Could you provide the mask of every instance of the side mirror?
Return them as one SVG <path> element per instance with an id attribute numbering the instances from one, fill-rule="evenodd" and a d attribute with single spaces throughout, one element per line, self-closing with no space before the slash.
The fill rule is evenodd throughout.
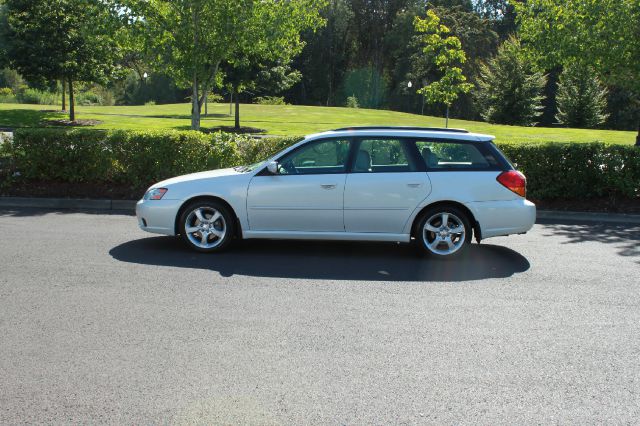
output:
<path id="1" fill-rule="evenodd" d="M 267 164 L 267 168 L 268 172 L 274 175 L 278 174 L 278 162 L 276 161 L 271 161 Z"/>

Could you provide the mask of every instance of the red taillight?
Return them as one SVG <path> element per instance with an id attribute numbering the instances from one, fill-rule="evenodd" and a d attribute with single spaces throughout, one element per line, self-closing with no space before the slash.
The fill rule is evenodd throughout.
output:
<path id="1" fill-rule="evenodd" d="M 526 180 L 525 176 L 521 173 L 515 170 L 512 170 L 501 173 L 497 178 L 497 181 L 508 189 L 517 194 L 523 197 L 527 196 L 526 195 Z"/>

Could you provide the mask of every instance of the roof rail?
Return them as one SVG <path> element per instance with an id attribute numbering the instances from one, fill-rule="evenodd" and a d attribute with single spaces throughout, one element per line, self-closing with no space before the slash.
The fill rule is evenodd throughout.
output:
<path id="1" fill-rule="evenodd" d="M 470 132 L 464 129 L 446 128 L 433 128 L 429 127 L 407 126 L 350 126 L 352 127 L 347 127 L 335 129 L 332 131 L 339 131 L 362 130 L 402 130 L 429 131 L 444 132 L 459 133 L 468 133 Z"/>

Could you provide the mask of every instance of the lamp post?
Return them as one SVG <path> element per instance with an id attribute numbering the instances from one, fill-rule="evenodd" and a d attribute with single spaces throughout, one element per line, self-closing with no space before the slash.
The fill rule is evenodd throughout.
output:
<path id="1" fill-rule="evenodd" d="M 143 80 L 142 79 L 143 85 L 143 94 L 146 104 L 147 90 L 147 86 L 146 82 L 148 77 L 148 73 L 146 72 L 144 72 L 142 76 Z"/>
<path id="2" fill-rule="evenodd" d="M 411 81 L 408 81 L 407 85 L 408 89 L 411 89 L 413 85 Z M 409 103 L 408 108 L 408 112 L 410 112 L 410 101 L 411 103 L 410 97 L 408 103 Z"/>

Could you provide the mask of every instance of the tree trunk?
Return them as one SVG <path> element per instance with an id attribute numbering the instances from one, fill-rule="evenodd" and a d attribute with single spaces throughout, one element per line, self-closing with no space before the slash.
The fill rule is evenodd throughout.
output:
<path id="1" fill-rule="evenodd" d="M 61 79 L 62 89 L 62 109 L 61 109 L 63 112 L 66 111 L 66 83 L 64 77 Z"/>
<path id="2" fill-rule="evenodd" d="M 200 130 L 200 109 L 198 91 L 198 85 L 197 76 L 194 70 L 192 89 L 192 106 L 191 129 L 194 130 Z"/>
<path id="3" fill-rule="evenodd" d="M 636 143 L 634 144 L 638 147 L 640 147 L 640 124 L 639 122 L 638 129 L 638 133 L 636 139 Z"/>
<path id="4" fill-rule="evenodd" d="M 235 105 L 235 128 L 236 130 L 240 130 L 240 108 L 239 95 L 237 90 L 235 90 L 236 94 Z"/>
<path id="5" fill-rule="evenodd" d="M 449 114 L 449 105 L 447 105 L 446 112 L 446 117 L 445 128 L 448 128 Z"/>
<path id="6" fill-rule="evenodd" d="M 198 90 L 198 78 L 197 74 L 198 70 L 197 55 L 194 58 L 195 61 L 193 65 L 192 94 L 192 105 L 191 128 L 193 130 L 200 130 L 200 102 Z M 198 32 L 199 28 L 198 24 L 199 18 L 197 10 L 192 3 L 191 7 L 193 30 L 194 28 L 193 37 L 193 43 L 194 51 L 197 51 L 199 47 Z"/>
<path id="7" fill-rule="evenodd" d="M 73 86 L 73 81 L 71 77 L 70 76 L 68 81 L 69 85 L 69 118 L 71 122 L 75 121 L 75 104 Z"/>
<path id="8" fill-rule="evenodd" d="M 232 114 L 233 96 L 233 90 L 230 90 L 230 95 L 229 112 L 229 116 L 233 115 Z"/>

